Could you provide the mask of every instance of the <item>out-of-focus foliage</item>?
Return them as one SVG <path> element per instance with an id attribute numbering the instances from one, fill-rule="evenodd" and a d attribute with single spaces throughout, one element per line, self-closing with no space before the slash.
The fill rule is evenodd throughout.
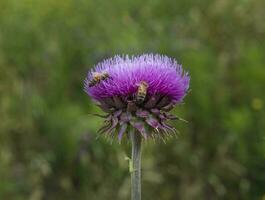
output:
<path id="1" fill-rule="evenodd" d="M 102 59 L 118 54 L 139 54 L 145 52 L 156 52 L 175 57 L 191 74 L 191 90 L 184 103 L 173 111 L 188 120 L 189 124 L 175 123 L 181 133 L 178 140 L 172 139 L 166 144 L 149 142 L 145 145 L 143 155 L 143 199 L 171 200 L 210 199 L 265 199 L 265 146 L 264 142 L 265 118 L 265 41 L 265 14 L 264 10 L 265 2 L 261 0 L 204 0 L 200 1 L 182 0 L 133 0 L 96 1 L 88 0 L 0 0 L 0 199 L 11 200 L 58 200 L 87 199 L 91 200 L 110 199 L 129 199 L 130 185 L 128 167 L 124 157 L 129 154 L 129 145 L 125 142 L 121 146 L 116 143 L 110 144 L 103 139 L 96 140 L 96 131 L 102 120 L 89 116 L 90 112 L 100 112 L 82 90 L 84 79 L 89 68 Z"/>

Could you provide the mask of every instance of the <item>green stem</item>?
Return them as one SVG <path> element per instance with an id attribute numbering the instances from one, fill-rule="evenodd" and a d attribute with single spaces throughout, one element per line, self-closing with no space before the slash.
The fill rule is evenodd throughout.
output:
<path id="1" fill-rule="evenodd" d="M 133 169 L 131 173 L 131 200 L 141 200 L 141 137 L 133 128 L 130 133 L 132 148 L 132 169 Z"/>

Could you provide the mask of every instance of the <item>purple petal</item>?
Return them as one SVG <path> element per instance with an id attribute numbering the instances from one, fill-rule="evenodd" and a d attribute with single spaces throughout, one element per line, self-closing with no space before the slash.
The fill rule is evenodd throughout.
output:
<path id="1" fill-rule="evenodd" d="M 173 59 L 164 56 L 148 54 L 134 57 L 123 56 L 125 57 L 117 56 L 106 60 L 96 65 L 94 69 L 88 72 L 87 78 L 84 83 L 84 89 L 93 99 L 98 100 L 104 99 L 108 97 L 111 98 L 115 96 L 124 97 L 128 97 L 135 94 L 137 90 L 139 82 L 144 81 L 148 84 L 148 95 L 151 96 L 157 94 L 169 97 L 171 101 L 178 103 L 182 101 L 188 91 L 190 78 L 188 73 L 183 70 L 181 65 L 180 65 Z M 97 72 L 99 73 L 104 72 L 108 73 L 109 77 L 98 85 L 94 87 L 89 87 L 89 82 L 93 77 L 93 72 Z M 113 106 L 114 103 L 110 100 L 109 105 Z"/>

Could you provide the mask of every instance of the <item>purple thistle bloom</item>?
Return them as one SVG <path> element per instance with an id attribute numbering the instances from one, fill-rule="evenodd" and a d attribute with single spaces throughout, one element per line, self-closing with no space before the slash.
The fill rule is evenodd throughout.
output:
<path id="1" fill-rule="evenodd" d="M 127 57 L 115 56 L 114 58 L 108 59 L 96 65 L 94 69 L 89 72 L 85 82 L 84 88 L 86 93 L 94 99 L 105 112 L 109 113 L 106 117 L 106 124 L 98 131 L 101 133 L 106 133 L 112 136 L 117 135 L 120 140 L 129 127 L 134 127 L 144 138 L 153 137 L 163 137 L 171 133 L 175 133 L 175 129 L 166 122 L 172 119 L 181 119 L 168 114 L 168 113 L 176 104 L 182 102 L 188 90 L 190 78 L 187 72 L 183 71 L 182 66 L 178 64 L 175 60 L 164 56 L 148 54 L 134 57 Z"/>

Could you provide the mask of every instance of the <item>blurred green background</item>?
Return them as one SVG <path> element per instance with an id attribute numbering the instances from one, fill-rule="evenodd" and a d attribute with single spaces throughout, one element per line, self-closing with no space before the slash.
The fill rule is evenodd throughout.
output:
<path id="1" fill-rule="evenodd" d="M 188 120 L 189 124 L 179 123 L 175 124 L 181 133 L 178 139 L 171 139 L 167 144 L 147 142 L 143 150 L 143 200 L 206 200 L 226 199 L 237 200 L 265 200 L 265 78 L 265 10 L 265 0 L 204 0 L 200 1 L 184 0 L 133 0 L 94 1 L 90 0 L 0 0 L 0 200 L 81 200 L 130 199 L 130 179 L 127 161 L 123 158 L 130 153 L 129 144 L 125 142 L 121 145 L 115 143 L 111 144 L 102 138 L 96 141 L 96 131 L 103 120 L 88 115 L 89 112 L 101 113 L 83 91 L 83 81 L 89 68 L 101 60 L 116 54 L 138 54 L 149 52 L 165 54 L 176 58 L 191 74 L 191 91 L 185 99 L 185 104 L 176 108 L 174 112 Z"/>

